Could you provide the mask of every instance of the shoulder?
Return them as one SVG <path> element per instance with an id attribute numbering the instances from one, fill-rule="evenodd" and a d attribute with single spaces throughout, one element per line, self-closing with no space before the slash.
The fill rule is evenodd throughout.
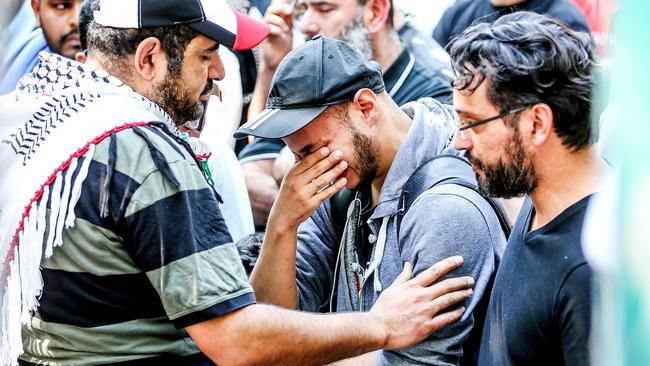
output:
<path id="1" fill-rule="evenodd" d="M 468 226 L 472 226 L 473 230 L 488 233 L 490 229 L 489 220 L 486 216 L 489 204 L 476 192 L 468 188 L 453 184 L 446 184 L 433 187 L 421 194 L 413 203 L 405 215 L 403 223 L 407 225 L 418 226 L 430 231 L 441 230 L 448 232 L 464 232 Z"/>
<path id="2" fill-rule="evenodd" d="M 444 14 L 443 19 L 448 19 L 446 20 L 450 21 L 454 20 L 446 17 L 448 16 L 458 16 L 459 14 L 466 13 L 471 10 L 477 9 L 479 7 L 477 3 L 479 3 L 482 1 L 470 0 L 457 0 L 446 10 Z"/>
<path id="3" fill-rule="evenodd" d="M 196 165 L 190 151 L 183 146 L 171 135 L 161 128 L 150 125 L 136 126 L 114 133 L 116 151 L 111 152 L 111 134 L 97 144 L 93 160 L 102 164 L 107 165 L 110 155 L 115 153 L 115 169 L 131 177 L 136 181 L 141 182 L 152 173 L 160 168 L 155 160 L 161 158 L 168 164 L 172 164 L 181 161 L 185 162 L 189 165 Z"/>
<path id="4" fill-rule="evenodd" d="M 407 94 L 401 97 L 405 102 L 414 101 L 423 98 L 429 97 L 434 98 L 441 102 L 447 102 L 451 96 L 452 92 L 451 86 L 449 80 L 438 71 L 433 68 L 430 64 L 426 64 L 417 56 L 412 53 L 413 63 L 412 69 L 398 92 L 395 96 L 396 100 L 401 98 L 397 94 Z"/>
<path id="5" fill-rule="evenodd" d="M 587 32 L 591 32 L 586 18 L 582 11 L 573 3 L 568 0 L 554 1 L 554 3 L 547 12 L 550 16 L 554 17 L 568 25 L 571 28 L 576 31 Z"/>

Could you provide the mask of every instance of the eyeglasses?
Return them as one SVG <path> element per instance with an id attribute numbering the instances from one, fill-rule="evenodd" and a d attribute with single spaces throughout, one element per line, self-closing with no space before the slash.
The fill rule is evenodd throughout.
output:
<path id="1" fill-rule="evenodd" d="M 459 134 L 462 140 L 466 140 L 465 130 L 473 128 L 502 118 L 507 116 L 511 114 L 520 112 L 527 108 L 537 103 L 533 103 L 518 108 L 507 110 L 500 114 L 492 117 L 474 122 L 464 122 L 459 119 L 458 126 Z"/>

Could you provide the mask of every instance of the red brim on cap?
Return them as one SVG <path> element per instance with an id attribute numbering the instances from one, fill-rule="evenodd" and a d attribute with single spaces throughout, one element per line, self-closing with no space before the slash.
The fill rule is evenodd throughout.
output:
<path id="1" fill-rule="evenodd" d="M 237 22 L 237 33 L 234 44 L 232 48 L 234 50 L 248 50 L 258 45 L 268 36 L 270 29 L 267 25 L 237 11 L 234 11 Z"/>

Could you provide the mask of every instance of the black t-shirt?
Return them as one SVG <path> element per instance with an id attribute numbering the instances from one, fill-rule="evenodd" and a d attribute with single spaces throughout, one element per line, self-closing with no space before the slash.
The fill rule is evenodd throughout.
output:
<path id="1" fill-rule="evenodd" d="M 407 21 L 397 31 L 402 42 L 413 54 L 418 62 L 426 65 L 427 70 L 443 77 L 444 81 L 444 86 L 448 87 L 454 76 L 449 55 L 430 35 L 425 34 L 416 28 L 411 22 Z"/>
<path id="2" fill-rule="evenodd" d="M 447 49 L 453 38 L 459 35 L 467 28 L 474 23 L 485 22 L 491 22 L 502 16 L 513 12 L 525 10 L 547 15 L 557 19 L 563 22 L 571 28 L 578 31 L 589 32 L 588 24 L 585 17 L 578 7 L 569 0 L 530 0 L 513 6 L 505 7 L 496 7 L 491 4 L 489 0 L 458 0 L 451 7 L 446 10 L 437 26 L 434 30 L 432 36 L 439 44 Z"/>
<path id="3" fill-rule="evenodd" d="M 431 68 L 431 64 L 422 60 L 418 57 L 406 46 L 394 63 L 388 69 L 384 71 L 383 78 L 385 84 L 386 90 L 398 106 L 426 97 L 431 97 L 436 99 L 442 103 L 449 103 L 452 91 L 450 81 L 438 71 Z"/>
<path id="4" fill-rule="evenodd" d="M 494 283 L 484 328 L 480 352 L 479 365 L 507 366 L 512 365 L 569 365 L 573 366 L 588 365 L 591 304 L 590 296 L 592 273 L 583 255 L 581 247 L 581 235 L 584 217 L 590 196 L 589 195 L 568 208 L 549 223 L 539 229 L 528 232 L 532 215 L 534 211 L 530 199 L 526 199 L 510 237 Z"/>

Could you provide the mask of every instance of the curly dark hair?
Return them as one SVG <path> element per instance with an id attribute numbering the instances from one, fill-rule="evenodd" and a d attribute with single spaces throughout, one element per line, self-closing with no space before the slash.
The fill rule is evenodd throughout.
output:
<path id="1" fill-rule="evenodd" d="M 489 101 L 503 111 L 540 102 L 547 104 L 553 112 L 555 133 L 561 138 L 563 144 L 573 151 L 581 150 L 594 142 L 595 136 L 591 122 L 592 96 L 596 65 L 593 51 L 594 45 L 590 34 L 574 31 L 559 21 L 544 15 L 527 12 L 516 12 L 504 16 L 490 24 L 486 23 L 477 24 L 470 27 L 451 43 L 450 55 L 457 78 L 453 86 L 458 90 L 472 92 L 488 78 L 487 94 Z"/>
<path id="2" fill-rule="evenodd" d="M 166 27 L 162 27 L 135 29 L 122 29 L 102 26 L 92 21 L 88 27 L 87 35 L 89 52 L 98 51 L 116 65 L 121 65 L 124 61 L 126 56 L 134 54 L 139 44 L 145 39 L 150 37 L 154 37 L 160 40 L 162 48 L 166 54 L 169 65 L 168 68 L 171 73 L 175 75 L 179 75 L 183 63 L 185 50 L 190 41 L 200 34 L 186 25 L 178 25 Z"/>

